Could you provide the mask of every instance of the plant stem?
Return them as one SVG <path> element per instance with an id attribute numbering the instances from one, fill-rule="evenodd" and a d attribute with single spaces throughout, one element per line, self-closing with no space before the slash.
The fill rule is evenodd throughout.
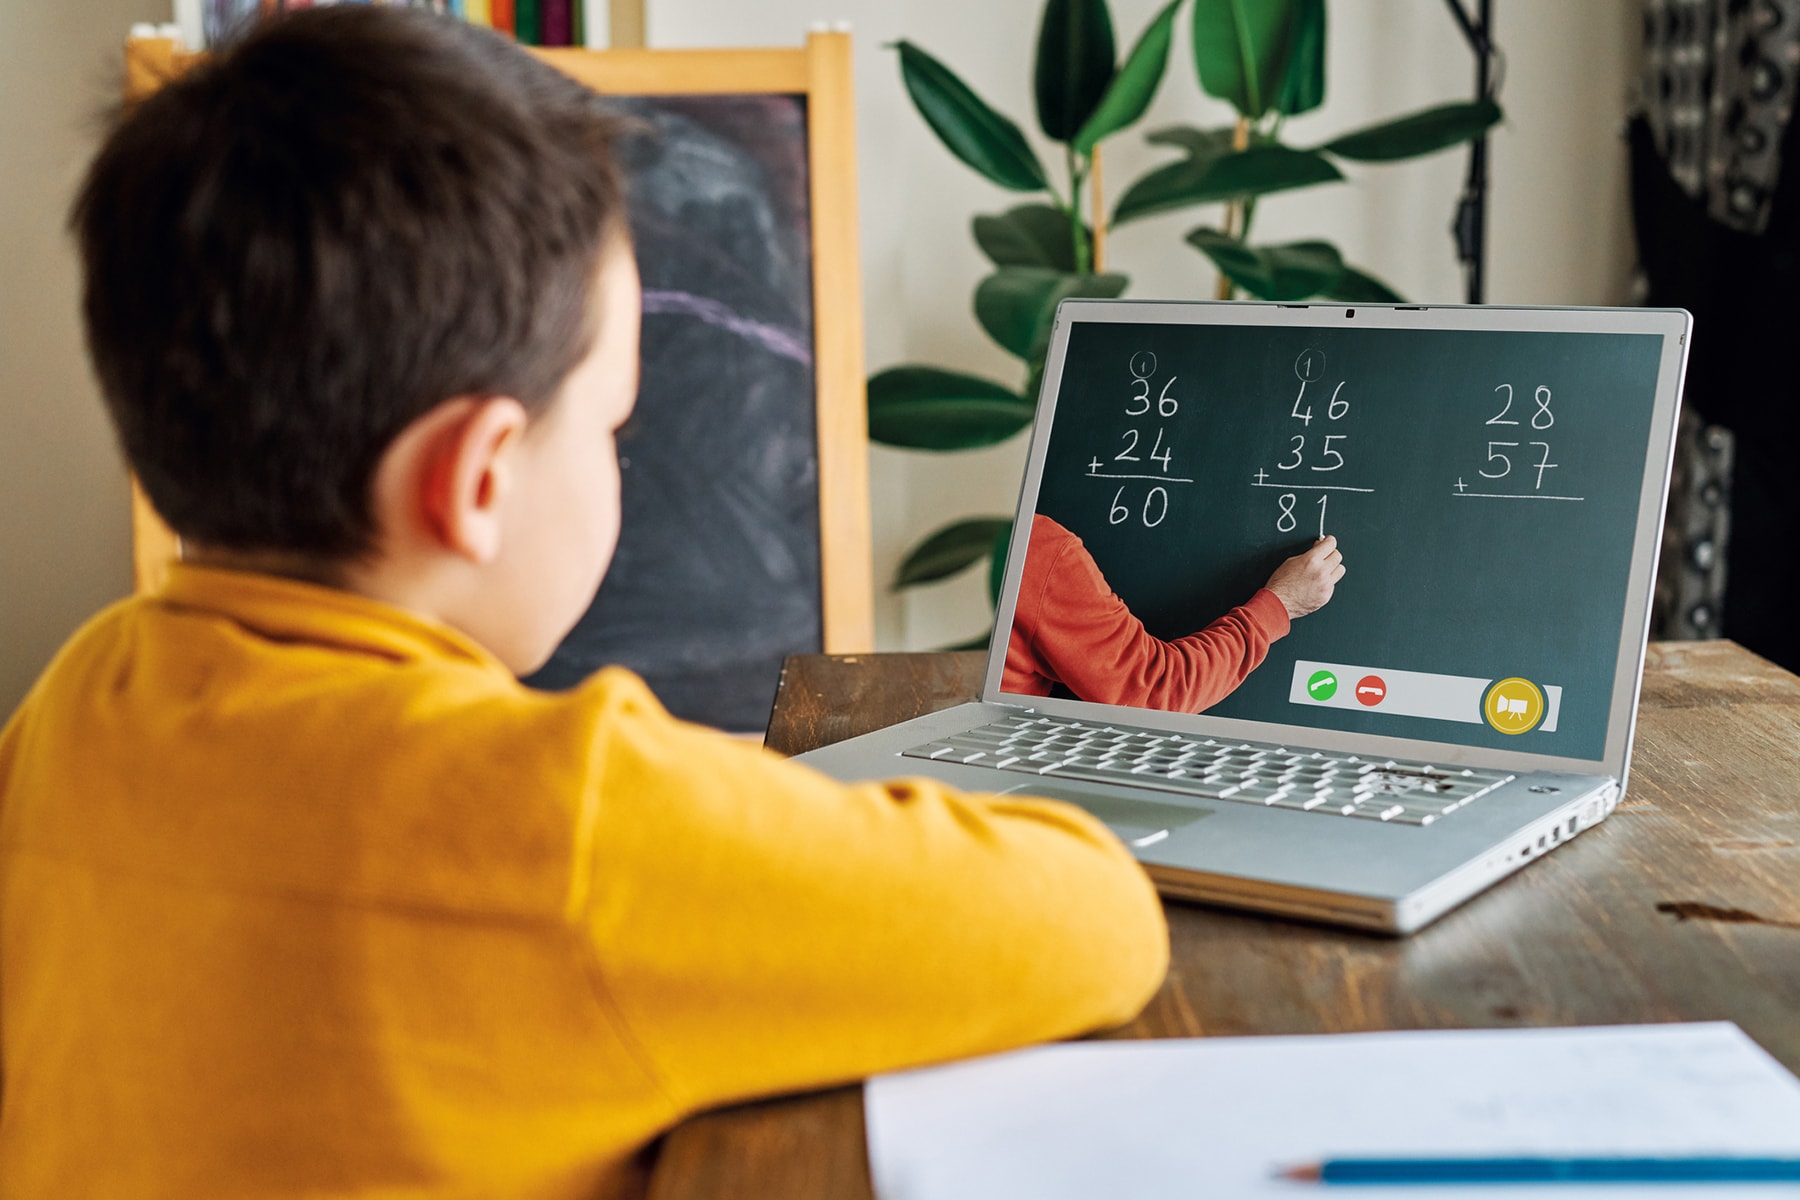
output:
<path id="1" fill-rule="evenodd" d="M 1091 274 L 1091 249 L 1085 235 L 1081 207 L 1083 185 L 1085 181 L 1084 167 L 1072 144 L 1065 144 L 1067 170 L 1070 178 L 1070 201 L 1066 210 L 1070 223 L 1073 258 L 1076 274 Z"/>
<path id="2" fill-rule="evenodd" d="M 1103 188 L 1103 166 L 1100 147 L 1097 143 L 1090 153 L 1091 181 L 1091 209 L 1093 213 L 1091 224 L 1092 269 L 1097 274 L 1105 272 L 1105 250 L 1107 234 Z"/>
<path id="3" fill-rule="evenodd" d="M 1254 208 L 1243 201 L 1234 201 L 1227 204 L 1223 220 L 1223 233 L 1242 241 L 1247 239 L 1249 220 Z M 1240 115 L 1233 132 L 1232 147 L 1234 152 L 1241 152 L 1249 147 L 1252 125 L 1250 118 Z M 1221 271 L 1217 285 L 1216 298 L 1220 300 L 1231 300 L 1235 293 L 1235 289 L 1228 275 Z M 1243 227 L 1242 232 L 1237 229 L 1241 218 Z"/>

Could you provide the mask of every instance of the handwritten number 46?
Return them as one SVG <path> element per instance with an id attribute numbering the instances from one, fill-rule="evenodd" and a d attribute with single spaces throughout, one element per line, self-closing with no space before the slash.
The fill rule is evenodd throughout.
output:
<path id="1" fill-rule="evenodd" d="M 1350 406 L 1349 400 L 1339 398 L 1346 381 L 1340 381 L 1333 393 L 1327 408 L 1327 418 L 1336 421 L 1346 415 Z M 1306 392 L 1306 385 L 1304 379 L 1296 399 L 1294 407 L 1290 415 L 1308 425 L 1313 418 L 1313 408 L 1310 403 L 1302 411 L 1301 404 Z"/>

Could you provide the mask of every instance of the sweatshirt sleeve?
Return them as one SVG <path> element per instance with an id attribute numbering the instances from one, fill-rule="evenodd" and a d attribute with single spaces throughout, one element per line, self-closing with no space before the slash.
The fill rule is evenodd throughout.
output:
<path id="1" fill-rule="evenodd" d="M 1074 807 L 1046 801 L 960 794 L 924 779 L 850 787 L 766 752 L 669 719 L 635 678 L 609 671 L 614 698 L 599 735 L 586 858 L 591 871 L 576 905 L 598 984 L 672 1098 L 687 1110 L 1084 1033 L 1131 1019 L 1159 986 L 1168 962 L 1167 933 L 1159 901 L 1144 872 L 1104 827 Z"/>
<path id="2" fill-rule="evenodd" d="M 1079 698 L 1094 702 L 1186 712 L 1201 712 L 1232 692 L 1265 658 L 1271 644 L 1289 632 L 1289 619 L 1280 599 L 1266 588 L 1196 633 L 1168 641 L 1152 635 L 1113 591 L 1084 547 L 1076 541 L 1048 582 L 1032 622 L 1032 650 L 1050 672 Z"/>

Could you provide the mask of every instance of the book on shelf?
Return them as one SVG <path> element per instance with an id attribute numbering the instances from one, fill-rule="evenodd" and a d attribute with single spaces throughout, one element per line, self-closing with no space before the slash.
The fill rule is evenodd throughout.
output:
<path id="1" fill-rule="evenodd" d="M 547 46 L 568 46 L 573 44 L 573 6 L 571 0 L 540 0 L 541 26 L 540 44 Z"/>
<path id="2" fill-rule="evenodd" d="M 590 4 L 603 6 L 607 0 L 173 0 L 175 23 L 181 30 L 185 42 L 201 47 L 215 43 L 245 23 L 281 12 L 337 4 L 383 4 L 426 9 L 510 34 L 523 44 L 551 46 L 588 46 L 588 33 L 605 25 L 598 15 L 586 12 Z"/>
<path id="3" fill-rule="evenodd" d="M 526 45 L 542 45 L 542 27 L 541 16 L 542 0 L 514 0 L 514 25 L 513 34 L 517 41 Z"/>

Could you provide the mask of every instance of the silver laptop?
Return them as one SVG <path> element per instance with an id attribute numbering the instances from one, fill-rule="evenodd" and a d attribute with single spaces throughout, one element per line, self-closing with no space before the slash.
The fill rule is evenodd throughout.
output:
<path id="1" fill-rule="evenodd" d="M 981 699 L 803 755 L 803 761 L 845 780 L 924 774 L 966 789 L 1050 796 L 1089 809 L 1134 850 L 1164 894 L 1390 932 L 1409 933 L 1609 815 L 1626 783 L 1691 317 L 1670 310 L 1065 301 L 1057 312 Z M 1170 711 L 1169 671 L 1240 675 L 1255 657 L 1241 609 L 1282 561 L 1333 535 L 1348 569 L 1327 605 L 1296 620 L 1233 689 L 1202 711 Z"/>

